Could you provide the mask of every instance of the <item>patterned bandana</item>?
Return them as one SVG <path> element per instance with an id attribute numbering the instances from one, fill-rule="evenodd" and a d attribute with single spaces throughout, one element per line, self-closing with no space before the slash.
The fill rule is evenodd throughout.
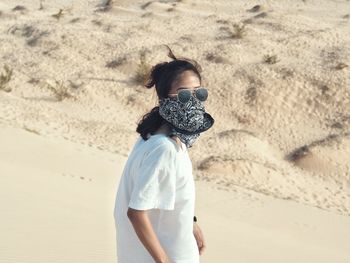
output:
<path id="1" fill-rule="evenodd" d="M 159 112 L 163 119 L 168 123 L 170 127 L 170 131 L 169 135 L 174 135 L 178 136 L 183 143 L 186 144 L 187 148 L 190 148 L 201 133 L 207 130 L 213 126 L 214 120 L 211 115 L 205 112 L 205 108 L 202 102 L 193 96 L 192 95 L 190 99 L 187 103 L 182 103 L 175 98 L 165 98 L 159 99 Z"/>

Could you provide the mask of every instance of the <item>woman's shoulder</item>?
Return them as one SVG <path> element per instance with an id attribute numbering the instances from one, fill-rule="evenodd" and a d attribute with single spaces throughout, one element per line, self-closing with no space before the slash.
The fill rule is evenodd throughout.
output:
<path id="1" fill-rule="evenodd" d="M 151 150 L 157 148 L 167 151 L 170 151 L 176 153 L 178 152 L 178 146 L 175 140 L 164 134 L 156 134 L 149 136 L 150 137 L 146 140 L 140 139 L 144 141 L 141 143 L 149 150 Z"/>

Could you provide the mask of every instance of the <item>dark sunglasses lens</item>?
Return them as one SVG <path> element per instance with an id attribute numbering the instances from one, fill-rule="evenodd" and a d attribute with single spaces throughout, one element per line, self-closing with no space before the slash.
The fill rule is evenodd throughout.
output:
<path id="1" fill-rule="evenodd" d="M 185 103 L 189 101 L 191 96 L 191 92 L 188 90 L 182 90 L 178 92 L 178 98 L 180 102 Z"/>
<path id="2" fill-rule="evenodd" d="M 206 100 L 208 96 L 208 92 L 207 89 L 203 88 L 200 88 L 196 90 L 196 96 L 200 101 L 204 101 Z"/>

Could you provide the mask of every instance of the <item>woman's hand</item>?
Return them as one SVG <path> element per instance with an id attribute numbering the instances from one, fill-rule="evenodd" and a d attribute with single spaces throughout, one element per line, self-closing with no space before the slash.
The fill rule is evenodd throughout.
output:
<path id="1" fill-rule="evenodd" d="M 193 233 L 197 242 L 197 244 L 199 251 L 200 256 L 206 248 L 206 244 L 201 230 L 197 223 L 195 222 L 194 221 L 193 229 Z"/>

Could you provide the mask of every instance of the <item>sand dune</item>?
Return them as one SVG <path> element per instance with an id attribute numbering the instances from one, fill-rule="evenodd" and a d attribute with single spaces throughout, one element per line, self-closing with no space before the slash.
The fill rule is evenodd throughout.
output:
<path id="1" fill-rule="evenodd" d="M 28 263 L 49 262 L 115 262 L 115 232 L 113 216 L 114 195 L 126 157 L 61 138 L 52 138 L 0 124 L 0 142 L 2 146 L 0 150 L 0 204 L 2 208 L 1 223 L 0 262 L 24 262 Z M 286 200 L 271 197 L 237 185 L 230 185 L 230 191 L 217 189 L 207 182 L 197 181 L 196 186 L 197 207 L 196 212 L 207 241 L 207 251 L 201 256 L 201 262 L 257 262 L 295 262 L 296 258 L 303 262 L 348 262 L 350 258 L 348 248 L 350 227 L 348 217 L 339 215 Z"/>
<path id="2" fill-rule="evenodd" d="M 176 55 L 196 59 L 202 66 L 203 84 L 211 91 L 205 107 L 217 121 L 210 132 L 202 134 L 190 152 L 199 193 L 198 211 L 214 247 L 202 261 L 232 258 L 231 247 L 235 249 L 236 262 L 290 262 L 296 258 L 301 262 L 349 262 L 349 255 L 344 245 L 349 243 L 342 231 L 347 231 L 350 212 L 350 144 L 349 139 L 350 111 L 350 36 L 348 32 L 350 17 L 349 0 L 270 1 L 204 1 L 192 0 L 170 1 L 112 1 L 107 9 L 102 8 L 108 1 L 74 1 L 70 0 L 20 1 L 1 0 L 0 5 L 0 75 L 9 76 L 5 64 L 13 73 L 8 82 L 0 82 L 0 123 L 3 134 L 0 161 L 3 200 L 7 200 L 3 227 L 14 222 L 24 228 L 14 232 L 15 225 L 7 228 L 4 240 L 11 240 L 0 248 L 6 252 L 0 262 L 109 262 L 114 258 L 112 229 L 107 206 L 97 211 L 103 221 L 87 221 L 84 229 L 73 230 L 73 225 L 62 217 L 72 214 L 77 221 L 90 216 L 85 202 L 109 202 L 120 174 L 122 165 L 137 137 L 135 130 L 137 121 L 157 103 L 155 91 L 143 89 L 134 77 L 140 69 L 141 52 L 145 54 L 145 63 L 149 66 L 168 59 L 164 44 L 170 45 Z M 97 157 L 89 176 L 79 179 L 81 170 L 74 176 L 54 159 L 74 151 L 70 147 L 83 148 L 72 157 L 79 169 L 86 166 L 85 151 Z M 14 252 L 16 247 L 25 248 L 25 243 L 17 244 L 33 223 L 41 231 L 39 236 L 32 235 L 33 244 L 45 247 L 44 252 L 39 258 L 33 245 L 22 256 Z M 86 237 L 86 227 L 92 231 L 91 235 L 104 242 L 105 249 L 100 251 L 95 241 L 84 246 L 77 244 Z M 50 212 L 56 201 L 61 202 L 53 214 L 45 215 L 52 225 L 46 225 L 41 221 L 38 207 Z M 69 240 L 69 233 L 75 233 L 75 252 L 64 253 L 63 240 Z M 106 163 L 100 154 L 111 160 L 117 160 L 117 166 L 108 163 L 108 180 L 98 172 Z M 220 240 L 224 233 L 238 235 L 242 241 L 228 239 Z M 65 186 L 68 191 L 62 201 L 57 185 Z M 47 161 L 31 163 L 36 159 L 29 148 Z M 22 224 L 19 219 L 22 210 L 30 219 Z M 288 216 L 301 218 L 299 223 L 286 222 Z M 83 194 L 77 199 L 74 193 L 77 189 Z M 263 219 L 263 225 L 251 218 Z M 274 223 L 281 227 L 271 231 Z M 213 204 L 205 191 L 212 194 Z M 237 209 L 243 214 L 240 219 L 236 213 Z M 81 186 L 83 182 L 90 183 L 90 187 Z M 65 226 L 73 232 L 62 232 Z M 267 248 L 279 253 L 266 253 Z M 108 188 L 108 197 L 102 189 Z M 225 203 L 233 204 L 228 210 Z M 92 185 L 98 181 L 99 189 Z M 268 243 L 260 237 L 270 238 Z M 63 250 L 51 250 L 56 246 Z M 69 206 L 74 198 L 74 207 Z M 54 155 L 48 150 L 53 147 Z"/>

